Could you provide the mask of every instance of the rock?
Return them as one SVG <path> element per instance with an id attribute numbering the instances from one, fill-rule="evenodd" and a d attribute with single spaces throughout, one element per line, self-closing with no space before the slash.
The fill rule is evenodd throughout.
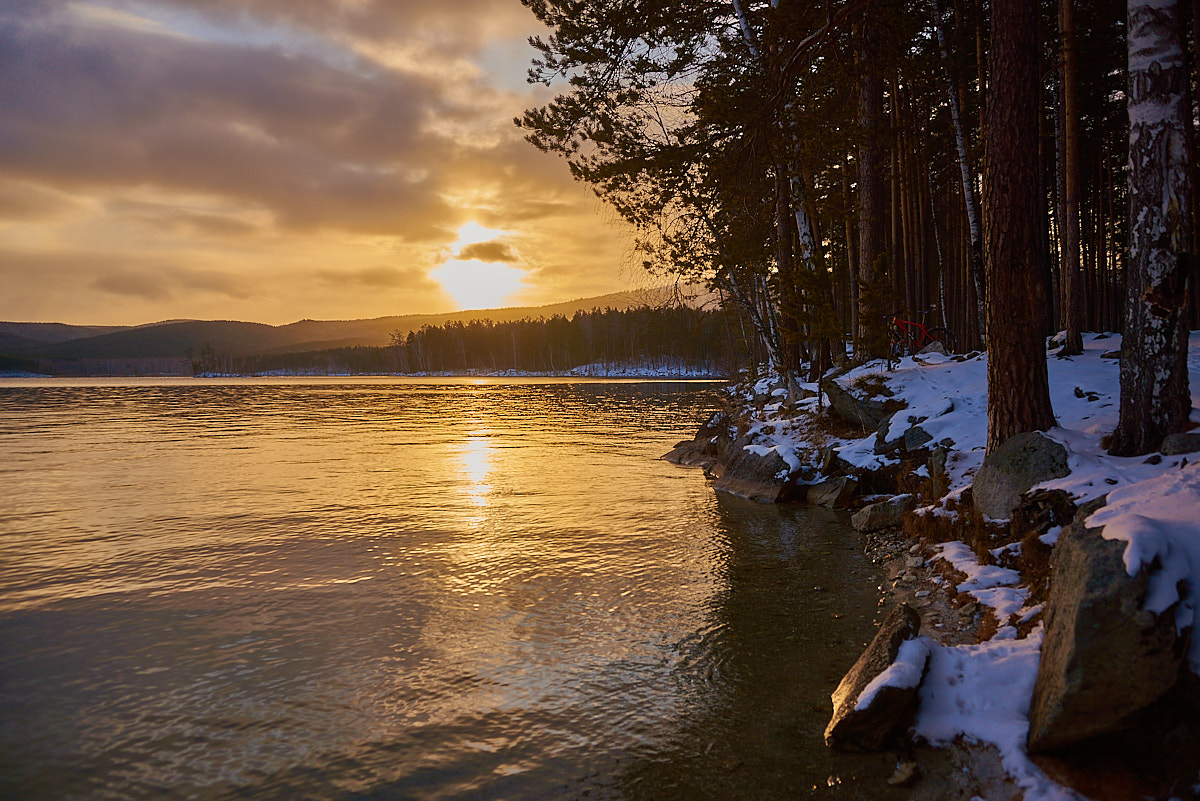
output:
<path id="1" fill-rule="evenodd" d="M 1102 353 L 1100 358 L 1107 359 L 1114 359 L 1119 360 L 1121 357 L 1121 350 L 1111 350 Z"/>
<path id="2" fill-rule="evenodd" d="M 838 470 L 839 457 L 835 446 L 826 446 L 821 452 L 820 470 L 823 475 L 835 475 Z"/>
<path id="3" fill-rule="evenodd" d="M 919 426 L 913 426 L 905 431 L 903 437 L 903 445 L 906 452 L 912 452 L 920 449 L 933 440 L 932 436 Z"/>
<path id="4" fill-rule="evenodd" d="M 940 341 L 934 340 L 919 351 L 919 354 L 923 354 L 938 353 L 942 355 L 949 355 L 947 349 Z"/>
<path id="5" fill-rule="evenodd" d="M 909 494 L 896 496 L 886 501 L 869 505 L 861 509 L 852 516 L 851 523 L 856 530 L 864 532 L 871 532 L 901 525 L 904 512 L 911 510 L 916 505 L 916 496 Z"/>
<path id="6" fill-rule="evenodd" d="M 828 398 L 831 410 L 845 421 L 861 427 L 864 431 L 877 430 L 882 422 L 891 416 L 887 403 L 880 401 L 856 398 L 852 393 L 843 388 L 836 380 L 822 380 L 820 386 Z"/>
<path id="7" fill-rule="evenodd" d="M 946 477 L 946 466 L 948 453 L 946 446 L 939 444 L 931 453 L 929 464 L 931 477 L 936 481 L 940 481 Z"/>
<path id="8" fill-rule="evenodd" d="M 1009 519 L 1022 494 L 1036 484 L 1068 475 L 1067 454 L 1064 447 L 1036 432 L 1027 432 L 1012 437 L 986 456 L 973 482 L 973 501 L 976 509 L 993 519 L 1002 520 Z"/>
<path id="9" fill-rule="evenodd" d="M 907 760 L 901 760 L 897 764 L 892 776 L 887 779 L 887 784 L 892 786 L 901 787 L 909 787 L 916 783 L 921 777 L 921 772 L 919 766 L 915 761 Z"/>
<path id="10" fill-rule="evenodd" d="M 911 556 L 905 560 L 905 567 L 908 569 L 920 568 L 925 566 L 925 560 L 919 556 Z"/>
<path id="11" fill-rule="evenodd" d="M 1134 577 L 1128 576 L 1123 559 L 1125 542 L 1103 539 L 1100 528 L 1088 529 L 1084 524 L 1090 513 L 1104 504 L 1101 498 L 1082 507 L 1072 523 L 1061 533 L 1054 550 L 1049 597 L 1045 614 L 1045 633 L 1029 718 L 1028 748 L 1031 753 L 1051 751 L 1124 728 L 1131 716 L 1153 703 L 1176 685 L 1186 649 L 1186 638 L 1176 634 L 1174 608 L 1159 616 L 1144 609 L 1151 569 L 1145 567 Z"/>
<path id="12" fill-rule="evenodd" d="M 873 751 L 882 748 L 894 731 L 904 720 L 915 698 L 928 658 L 927 648 L 921 653 L 919 666 L 907 661 L 896 664 L 903 642 L 916 639 L 920 626 L 920 615 L 906 604 L 899 604 L 886 617 L 875 637 L 839 684 L 832 696 L 833 714 L 824 734 L 826 744 L 834 749 L 850 751 Z M 862 709 L 858 708 L 860 700 L 873 681 L 895 664 L 896 672 L 917 673 L 916 677 L 907 675 L 894 686 L 882 686 Z M 925 644 L 916 642 L 911 648 Z"/>
<path id="13" fill-rule="evenodd" d="M 1047 344 L 1047 349 L 1051 350 L 1065 346 L 1066 338 L 1066 330 L 1057 332 L 1054 336 L 1050 338 Z"/>
<path id="14" fill-rule="evenodd" d="M 733 451 L 727 461 L 717 462 L 713 471 L 715 489 L 756 501 L 772 503 L 782 500 L 789 485 L 789 467 L 777 451 L 771 450 L 763 454 L 742 447 Z"/>
<path id="15" fill-rule="evenodd" d="M 1162 455 L 1178 455 L 1200 451 L 1200 433 L 1192 433 L 1174 433 L 1165 437 L 1159 450 Z"/>
<path id="16" fill-rule="evenodd" d="M 846 508 L 857 492 L 858 482 L 853 476 L 839 476 L 808 487 L 806 499 L 809 504 L 824 506 L 829 508 L 838 509 Z"/>
<path id="17" fill-rule="evenodd" d="M 714 443 L 694 441 L 690 440 L 678 443 L 672 450 L 663 455 L 663 459 L 672 463 L 687 466 L 700 466 L 709 467 L 714 463 L 717 457 L 717 449 Z"/>
<path id="18" fill-rule="evenodd" d="M 691 466 L 698 465 L 709 469 L 722 455 L 722 451 L 728 448 L 730 441 L 730 417 L 727 412 L 721 411 L 712 415 L 700 428 L 694 439 L 680 442 L 662 458 L 676 464 Z"/>
<path id="19" fill-rule="evenodd" d="M 890 440 L 887 438 L 891 427 L 892 418 L 890 417 L 881 422 L 877 429 L 874 447 L 874 451 L 877 455 L 894 456 L 900 452 L 904 444 L 904 435 L 903 433 Z"/>

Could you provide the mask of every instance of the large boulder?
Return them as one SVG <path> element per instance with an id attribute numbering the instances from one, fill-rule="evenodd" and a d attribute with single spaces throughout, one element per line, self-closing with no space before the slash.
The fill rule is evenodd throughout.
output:
<path id="1" fill-rule="evenodd" d="M 712 470 L 715 479 L 713 485 L 715 489 L 755 501 L 773 503 L 782 500 L 791 486 L 789 466 L 776 450 L 750 445 L 732 451 L 727 459 L 717 463 Z"/>
<path id="2" fill-rule="evenodd" d="M 973 499 L 976 509 L 992 519 L 1003 520 L 1009 519 L 1022 494 L 1036 484 L 1068 475 L 1067 453 L 1064 447 L 1037 432 L 1029 432 L 1013 436 L 985 457 L 973 483 Z"/>
<path id="3" fill-rule="evenodd" d="M 857 397 L 839 384 L 836 380 L 826 379 L 821 382 L 820 387 L 828 397 L 831 409 L 846 422 L 859 426 L 865 431 L 877 430 L 882 423 L 892 415 L 896 403 Z"/>
<path id="4" fill-rule="evenodd" d="M 811 486 L 807 489 L 806 499 L 809 504 L 823 506 L 835 509 L 842 509 L 847 507 L 853 499 L 857 491 L 858 481 L 852 476 L 837 476 Z"/>
<path id="5" fill-rule="evenodd" d="M 888 500 L 868 505 L 857 511 L 851 518 L 851 524 L 856 530 L 864 532 L 871 532 L 902 525 L 904 513 L 911 510 L 916 505 L 916 496 L 908 494 L 896 496 Z"/>
<path id="6" fill-rule="evenodd" d="M 1123 560 L 1125 542 L 1102 538 L 1102 529 L 1085 527 L 1086 518 L 1105 501 L 1101 498 L 1082 507 L 1058 539 L 1054 551 L 1042 653 L 1032 699 L 1028 744 L 1029 752 L 1048 752 L 1124 728 L 1130 717 L 1160 698 L 1177 683 L 1188 642 L 1176 632 L 1174 606 L 1159 616 L 1144 609 L 1151 570 L 1143 569 L 1130 578 Z"/>
<path id="7" fill-rule="evenodd" d="M 835 749 L 847 751 L 875 751 L 883 748 L 899 725 L 904 722 L 912 707 L 928 660 L 928 650 L 923 641 L 917 640 L 920 627 L 920 615 L 908 605 L 900 604 L 889 613 L 875 637 L 839 684 L 832 696 L 833 714 L 824 734 L 826 744 Z M 910 645 L 902 648 L 907 641 L 915 641 Z"/>

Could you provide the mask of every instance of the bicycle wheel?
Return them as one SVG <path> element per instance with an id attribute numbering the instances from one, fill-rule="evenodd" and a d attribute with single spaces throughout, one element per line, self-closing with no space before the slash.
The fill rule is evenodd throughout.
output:
<path id="1" fill-rule="evenodd" d="M 946 348 L 947 353 L 953 353 L 957 351 L 957 344 L 954 336 L 947 328 L 941 327 L 930 328 L 927 332 L 930 338 L 939 342 Z"/>
<path id="2" fill-rule="evenodd" d="M 893 358 L 902 357 L 912 352 L 912 344 L 910 339 L 905 331 L 899 327 L 893 325 L 889 330 L 889 352 Z"/>

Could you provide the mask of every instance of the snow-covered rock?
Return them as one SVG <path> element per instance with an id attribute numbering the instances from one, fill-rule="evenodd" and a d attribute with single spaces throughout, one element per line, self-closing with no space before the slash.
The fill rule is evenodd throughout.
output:
<path id="1" fill-rule="evenodd" d="M 1103 538 L 1100 528 L 1087 528 L 1086 519 L 1105 499 L 1099 499 L 1083 507 L 1073 523 L 1064 529 L 1055 546 L 1050 594 L 1045 613 L 1046 628 L 1030 713 L 1029 752 L 1050 751 L 1123 728 L 1130 716 L 1153 703 L 1176 684 L 1185 655 L 1185 639 L 1176 630 L 1174 613 L 1155 614 L 1145 608 L 1150 579 L 1146 569 L 1131 578 L 1124 563 L 1125 542 Z"/>
<path id="2" fill-rule="evenodd" d="M 786 489 L 791 485 L 790 476 L 792 467 L 778 448 L 744 443 L 744 439 L 734 443 L 729 457 L 715 464 L 712 471 L 715 478 L 713 485 L 715 489 L 755 501 L 773 503 L 784 499 Z"/>
<path id="3" fill-rule="evenodd" d="M 857 396 L 838 381 L 830 379 L 821 382 L 821 386 L 834 412 L 845 421 L 860 426 L 865 431 L 874 431 L 893 414 L 891 410 L 900 404 L 890 404 L 885 401 Z"/>
<path id="4" fill-rule="evenodd" d="M 851 751 L 874 751 L 882 748 L 912 709 L 929 656 L 929 644 L 918 638 L 921 616 L 906 604 L 899 604 L 888 614 L 875 637 L 839 684 L 832 696 L 834 713 L 824 735 L 827 745 L 836 749 Z"/>

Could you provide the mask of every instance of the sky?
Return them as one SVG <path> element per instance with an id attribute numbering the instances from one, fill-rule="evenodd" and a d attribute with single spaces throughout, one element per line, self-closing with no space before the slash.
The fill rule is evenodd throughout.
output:
<path id="1" fill-rule="evenodd" d="M 512 118 L 551 99 L 552 89 L 525 83 L 530 36 L 544 31 L 517 0 L 2 0 L 0 18 L 0 320 L 121 325 L 172 319 L 235 319 L 280 324 L 301 319 L 345 319 L 557 302 L 617 291 L 644 280 L 630 264 L 631 233 L 583 185 L 573 182 L 564 162 L 525 143 Z"/>

